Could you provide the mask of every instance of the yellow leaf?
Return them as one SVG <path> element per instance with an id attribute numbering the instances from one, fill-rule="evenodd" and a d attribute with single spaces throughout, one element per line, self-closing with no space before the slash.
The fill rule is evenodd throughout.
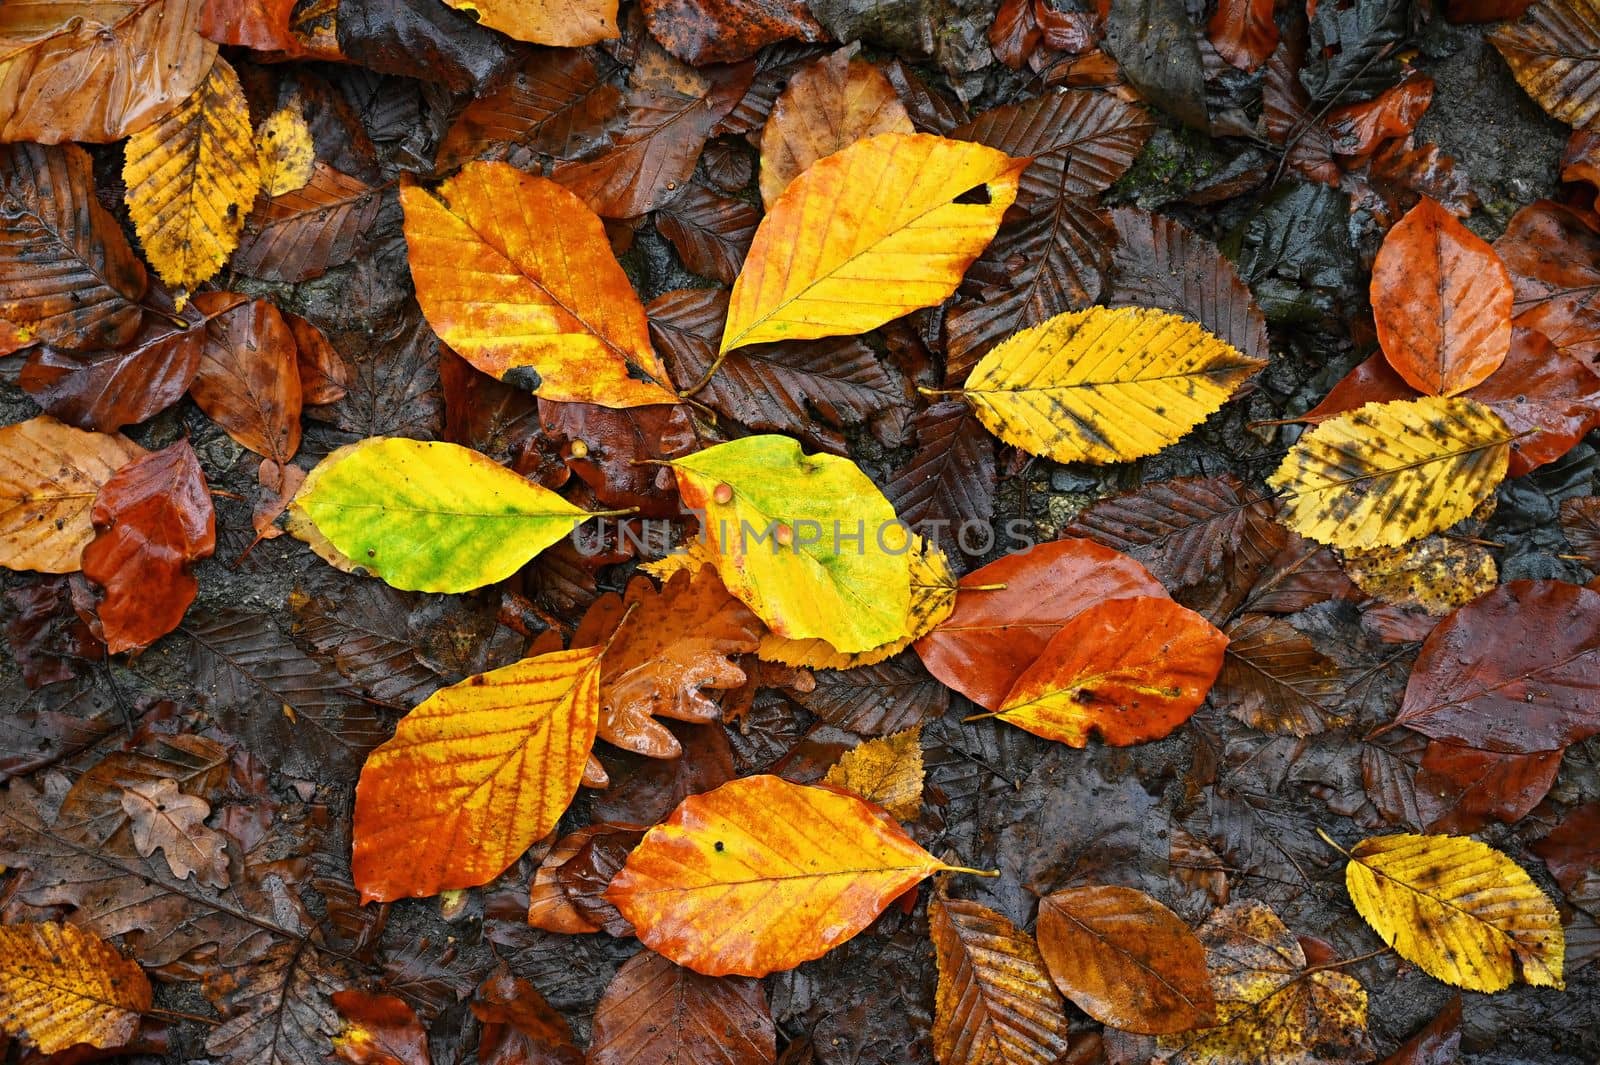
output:
<path id="1" fill-rule="evenodd" d="M 706 975 L 761 976 L 814 959 L 860 932 L 893 900 L 931 873 L 950 868 L 919 847 L 893 822 L 860 799 L 825 788 L 798 785 L 768 774 L 734 780 L 712 791 L 685 799 L 666 821 L 650 829 L 604 894 L 634 926 L 642 943 L 676 963 Z"/>
<path id="2" fill-rule="evenodd" d="M 1358 912 L 1397 953 L 1435 978 L 1465 989 L 1493 993 L 1513 983 L 1518 967 L 1526 984 L 1563 988 L 1564 936 L 1558 911 L 1521 868 L 1503 853 L 1468 837 L 1400 834 L 1367 839 L 1352 848 L 1346 871 L 1346 887 Z"/>
<path id="3" fill-rule="evenodd" d="M 311 132 L 298 104 L 276 110 L 262 125 L 256 137 L 262 174 L 262 188 L 268 197 L 276 197 L 304 188 L 310 181 L 315 170 L 316 154 Z"/>
<path id="4" fill-rule="evenodd" d="M 924 781 L 920 726 L 880 738 L 866 741 L 844 754 L 824 777 L 824 783 L 846 789 L 882 806 L 899 820 L 913 820 L 920 810 Z"/>
<path id="5" fill-rule="evenodd" d="M 127 142 L 123 172 L 129 213 L 149 261 L 167 284 L 188 289 L 215 276 L 238 246 L 243 225 L 261 186 L 261 172 L 251 127 L 248 105 L 236 72 L 220 57 L 196 92 L 158 122 L 135 133 Z"/>
<path id="6" fill-rule="evenodd" d="M 401 719 L 393 737 L 369 755 L 356 788 L 351 871 L 365 901 L 432 895 L 444 890 L 482 885 L 500 874 L 534 843 L 551 832 L 575 794 L 595 738 L 598 721 L 601 646 L 546 653 L 439 690 Z"/>
<path id="7" fill-rule="evenodd" d="M 480 24 L 499 31 L 517 40 L 548 46 L 576 47 L 618 37 L 617 0 L 580 0 L 576 3 L 553 0 L 444 0 L 450 6 L 466 13 Z"/>
<path id="8" fill-rule="evenodd" d="M 660 559 L 640 564 L 639 569 L 664 584 L 679 571 L 695 573 L 706 566 L 717 567 L 715 549 L 702 539 L 693 539 L 684 544 L 682 548 Z"/>
<path id="9" fill-rule="evenodd" d="M 617 408 L 678 401 L 650 344 L 644 309 L 611 249 L 601 221 L 582 201 L 558 184 L 502 163 L 472 162 L 431 192 L 404 178 L 400 192 L 410 267 L 420 307 L 439 338 L 483 372 L 533 391 L 546 400 L 589 402 Z"/>
<path id="10" fill-rule="evenodd" d="M 1424 397 L 1369 404 L 1323 422 L 1303 435 L 1268 482 L 1286 494 L 1280 519 L 1300 535 L 1350 551 L 1400 545 L 1448 527 L 1470 514 L 1492 493 L 1506 474 L 1512 433 L 1494 411 L 1466 397 Z"/>
<path id="11" fill-rule="evenodd" d="M 1130 307 L 1113 309 L 1096 307 L 1058 315 L 1008 338 L 979 361 L 962 389 L 984 425 L 1006 442 L 1058 462 L 1116 462 L 1151 455 L 1182 437 L 1216 411 L 1264 362 L 1245 356 L 1198 324 L 1167 311 Z"/>
<path id="12" fill-rule="evenodd" d="M 90 513 L 100 488 L 123 464 L 145 454 L 145 450 L 121 435 L 90 432 L 73 428 L 45 414 L 0 428 L 0 567 L 62 574 L 80 571 L 82 551 L 95 536 Z"/>
<path id="13" fill-rule="evenodd" d="M 462 593 L 506 578 L 589 515 L 555 493 L 520 476 L 473 450 L 449 443 L 375 437 L 336 449 L 309 473 L 291 505 L 290 531 L 340 568 L 365 571 L 400 589 Z"/>
<path id="14" fill-rule="evenodd" d="M 817 669 L 848 669 L 880 663 L 903 651 L 949 616 L 955 605 L 957 579 L 941 549 L 919 536 L 914 536 L 910 555 L 910 602 L 902 635 L 894 640 L 866 651 L 845 654 L 823 639 L 791 639 L 769 631 L 763 636 L 758 654 L 761 659 L 790 666 Z"/>
<path id="15" fill-rule="evenodd" d="M 942 890 L 929 903 L 929 933 L 935 948 L 938 977 L 933 1028 L 934 1052 L 939 1065 L 1051 1065 L 1067 1056 L 1069 1027 L 1065 1010 L 1034 940 L 999 913 L 974 902 L 948 898 Z"/>
<path id="16" fill-rule="evenodd" d="M 1434 535 L 1412 544 L 1342 554 L 1345 573 L 1365 594 L 1400 606 L 1419 606 L 1428 614 L 1440 618 L 1491 590 L 1498 584 L 1498 570 L 1492 554 L 1482 545 Z"/>
<path id="17" fill-rule="evenodd" d="M 821 638 L 843 653 L 868 650 L 901 636 L 910 603 L 909 534 L 880 490 L 850 460 L 826 454 L 804 455 L 795 440 L 775 435 L 758 435 L 712 447 L 671 461 L 684 505 L 703 513 L 702 526 L 713 547 L 713 560 L 728 590 L 752 609 L 772 631 L 791 638 Z"/>
<path id="18" fill-rule="evenodd" d="M 80 1043 L 104 1049 L 121 1047 L 134 1035 L 141 1014 L 152 1006 L 152 991 L 142 969 L 96 935 L 72 925 L 35 923 L 0 927 L 0 1030 L 29 1042 L 46 1055 Z"/>
<path id="19" fill-rule="evenodd" d="M 993 237 L 1005 211 L 1015 199 L 1019 174 L 1028 164 L 985 146 L 923 134 L 886 133 L 863 140 L 815 163 L 788 186 L 759 225 L 744 267 L 732 290 L 721 353 L 755 343 L 863 333 L 918 308 L 936 305 L 954 292 L 964 272 Z"/>

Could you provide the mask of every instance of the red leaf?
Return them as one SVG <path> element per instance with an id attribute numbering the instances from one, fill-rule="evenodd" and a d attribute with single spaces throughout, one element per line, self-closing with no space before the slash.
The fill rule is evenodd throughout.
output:
<path id="1" fill-rule="evenodd" d="M 1253 71 L 1272 54 L 1278 44 L 1279 32 L 1274 18 L 1275 0 L 1220 0 L 1207 26 L 1207 34 L 1212 44 L 1230 65 L 1248 71 Z"/>
<path id="2" fill-rule="evenodd" d="M 1539 330 L 1558 346 L 1593 364 L 1600 355 L 1600 302 L 1593 298 L 1600 285 L 1600 219 L 1591 213 L 1540 200 L 1518 211 L 1494 246 L 1510 274 L 1515 292 L 1514 312 L 1517 324 Z"/>
<path id="3" fill-rule="evenodd" d="M 335 1053 L 339 1060 L 358 1065 L 430 1065 L 426 1033 L 414 1010 L 402 999 L 394 995 L 372 993 L 356 989 L 348 989 L 333 993 L 331 1001 L 346 1023 L 344 1030 L 333 1039 Z"/>
<path id="4" fill-rule="evenodd" d="M 1522 819 L 1538 805 L 1554 783 L 1562 758 L 1561 750 L 1522 754 L 1497 753 L 1433 741 L 1428 744 L 1416 777 L 1417 808 L 1429 833 L 1468 834 L 1482 830 L 1493 819 L 1509 824 Z"/>
<path id="5" fill-rule="evenodd" d="M 260 299 L 243 302 L 233 293 L 201 293 L 194 298 L 195 307 L 210 315 L 200 365 L 190 390 L 195 402 L 239 444 L 264 457 L 285 465 L 299 449 L 303 398 L 298 368 L 298 346 L 295 336 L 275 306 Z M 227 309 L 230 300 L 238 305 Z"/>
<path id="6" fill-rule="evenodd" d="M 1359 158 L 1371 155 L 1383 141 L 1409 136 L 1431 103 L 1434 87 L 1433 79 L 1410 70 L 1401 82 L 1371 100 L 1336 108 L 1326 116 L 1325 125 L 1332 138 L 1335 152 L 1341 156 Z"/>

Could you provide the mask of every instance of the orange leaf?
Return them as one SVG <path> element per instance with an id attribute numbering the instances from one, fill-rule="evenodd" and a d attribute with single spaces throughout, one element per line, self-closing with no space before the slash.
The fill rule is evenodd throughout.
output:
<path id="1" fill-rule="evenodd" d="M 498 876 L 533 843 L 551 831 L 576 792 L 594 738 L 598 715 L 600 648 L 583 648 L 546 654 L 491 671 L 435 692 L 401 720 L 393 738 L 373 751 L 362 770 L 356 793 L 352 873 L 365 901 L 432 895 L 444 890 L 478 886 Z"/>
<path id="2" fill-rule="evenodd" d="M 1493 248 L 1426 196 L 1387 235 L 1373 265 L 1371 295 L 1379 341 L 1388 361 L 1406 382 L 1427 395 L 1457 396 L 1483 381 L 1503 363 L 1510 348 L 1513 290 L 1508 272 Z"/>
<path id="3" fill-rule="evenodd" d="M 633 925 L 641 942 L 676 963 L 706 975 L 765 975 L 818 957 L 862 931 L 893 900 L 931 873 L 950 868 L 919 847 L 885 812 L 856 797 L 826 788 L 798 785 L 768 774 L 735 780 L 712 791 L 686 799 L 666 821 L 650 830 L 611 883 L 605 895 Z"/>
<path id="4" fill-rule="evenodd" d="M 0 928 L 0 1037 L 7 1033 L 19 1036 L 46 1055 L 81 1043 L 104 1049 L 125 1046 L 138 1027 L 139 1015 L 152 1006 L 152 991 L 143 970 L 95 934 L 72 925 L 32 923 Z"/>
<path id="5" fill-rule="evenodd" d="M 1062 627 L 1032 666 L 1019 678 L 995 716 L 1042 737 L 1078 747 L 1086 746 L 1089 733 L 1097 730 L 1108 745 L 1125 746 L 1162 738 L 1191 716 L 1203 700 L 1221 669 L 1227 638 L 1201 616 L 1161 597 L 1141 597 L 1103 602 L 1076 615 Z"/>
<path id="6" fill-rule="evenodd" d="M 610 249 L 601 222 L 577 197 L 553 182 L 502 163 L 471 162 L 432 193 L 409 181 L 400 190 L 410 267 L 422 310 L 441 340 L 483 372 L 534 391 L 547 400 L 592 402 L 616 408 L 678 401 L 650 344 L 643 307 Z"/>

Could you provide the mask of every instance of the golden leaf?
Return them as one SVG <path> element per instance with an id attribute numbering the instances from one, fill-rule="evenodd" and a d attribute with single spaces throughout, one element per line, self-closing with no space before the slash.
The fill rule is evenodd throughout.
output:
<path id="1" fill-rule="evenodd" d="M 1264 362 L 1244 355 L 1200 325 L 1171 312 L 1138 307 L 1094 308 L 1062 314 L 1009 337 L 980 360 L 962 390 L 986 428 L 1008 443 L 1058 462 L 1118 462 L 1153 454 L 1182 437 L 1218 409 Z"/>
<path id="2" fill-rule="evenodd" d="M 217 274 L 238 245 L 243 227 L 262 182 L 246 98 L 236 72 L 219 58 L 197 91 L 158 122 L 135 133 L 127 142 L 123 172 L 128 210 L 147 257 L 163 280 L 174 287 L 191 288 Z"/>
<path id="3" fill-rule="evenodd" d="M 299 106 L 291 105 L 279 109 L 268 117 L 257 133 L 257 143 L 262 175 L 262 188 L 268 197 L 276 197 L 300 190 L 310 182 L 316 167 L 316 154 L 311 132 Z"/>
<path id="4" fill-rule="evenodd" d="M 576 4 L 554 0 L 443 0 L 450 6 L 466 13 L 479 24 L 499 31 L 517 40 L 546 46 L 576 47 L 618 37 L 617 0 L 582 0 Z"/>
<path id="5" fill-rule="evenodd" d="M 768 774 L 736 779 L 712 791 L 685 799 L 667 820 L 649 830 L 604 894 L 634 926 L 641 943 L 679 964 L 707 975 L 762 976 L 818 957 L 862 931 L 893 900 L 930 874 L 949 868 L 920 847 L 882 812 L 857 797 L 824 788 L 798 785 Z"/>
<path id="6" fill-rule="evenodd" d="M 721 354 L 754 343 L 863 333 L 917 308 L 936 305 L 954 292 L 965 270 L 987 245 L 1015 197 L 1019 174 L 1028 164 L 985 146 L 923 134 L 886 133 L 862 140 L 816 163 L 791 183 L 759 225 L 744 267 L 733 286 Z M 981 202 L 956 202 L 982 188 Z"/>
<path id="7" fill-rule="evenodd" d="M 1521 868 L 1503 853 L 1473 839 L 1453 836 L 1401 834 L 1369 838 L 1352 848 L 1346 871 L 1346 888 L 1358 912 L 1397 953 L 1439 980 L 1470 990 L 1492 992 L 1509 987 L 1520 968 L 1523 981 L 1534 986 L 1563 987 L 1564 936 L 1558 911 Z"/>
<path id="8" fill-rule="evenodd" d="M 948 898 L 942 890 L 929 903 L 929 932 L 935 948 L 938 975 L 933 1033 L 935 1055 L 940 1065 L 1051 1065 L 1064 1057 L 1068 1049 L 1068 1019 L 1034 940 L 998 912 L 970 901 Z"/>
<path id="9" fill-rule="evenodd" d="M 1600 69 L 1600 4 L 1593 0 L 1541 0 L 1527 8 L 1519 22 L 1501 24 L 1487 37 L 1505 58 L 1519 84 L 1549 115 L 1578 129 L 1590 128 L 1600 114 L 1600 93 L 1596 89 L 1595 78 Z"/>
<path id="10" fill-rule="evenodd" d="M 824 783 L 849 790 L 883 807 L 900 820 L 915 820 L 920 809 L 924 782 L 924 771 L 921 744 L 921 725 L 907 730 L 864 742 L 844 754 L 824 777 Z"/>
<path id="11" fill-rule="evenodd" d="M 1491 590 L 1498 582 L 1498 568 L 1488 549 L 1479 544 L 1434 535 L 1412 544 L 1342 554 L 1343 570 L 1366 595 L 1400 606 L 1418 606 L 1431 616 L 1442 617 Z"/>
<path id="12" fill-rule="evenodd" d="M 0 429 L 0 567 L 62 574 L 80 571 L 83 550 L 95 536 L 90 514 L 100 487 L 124 464 L 145 454 L 145 450 L 119 434 L 103 434 L 76 429 L 44 414 Z"/>
<path id="13" fill-rule="evenodd" d="M 590 647 L 539 655 L 438 690 L 399 721 L 394 737 L 369 754 L 357 784 L 352 847 L 352 875 L 365 901 L 433 895 L 445 890 L 478 886 L 498 876 L 535 842 L 550 833 L 574 797 L 597 732 L 601 647 Z"/>
<path id="14" fill-rule="evenodd" d="M 1300 535 L 1350 551 L 1400 545 L 1448 527 L 1467 516 L 1495 490 L 1507 471 L 1512 433 L 1494 411 L 1466 397 L 1426 397 L 1369 404 L 1327 420 L 1302 435 L 1268 483 L 1286 494 L 1279 519 Z"/>
<path id="15" fill-rule="evenodd" d="M 138 1027 L 140 1015 L 152 1006 L 152 991 L 142 969 L 93 933 L 69 924 L 34 923 L 0 927 L 0 1031 L 19 1037 L 48 1055 L 80 1043 L 109 1050 L 126 1044 Z"/>

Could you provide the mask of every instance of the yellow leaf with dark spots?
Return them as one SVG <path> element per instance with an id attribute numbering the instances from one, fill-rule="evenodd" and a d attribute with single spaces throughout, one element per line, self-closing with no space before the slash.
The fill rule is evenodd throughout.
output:
<path id="1" fill-rule="evenodd" d="M 924 767 L 920 741 L 921 725 L 907 730 L 864 742 L 844 754 L 824 777 L 824 783 L 849 790 L 883 807 L 902 821 L 915 819 L 920 808 L 924 782 Z"/>
<path id="2" fill-rule="evenodd" d="M 1285 495 L 1280 519 L 1298 534 L 1348 551 L 1397 546 L 1447 528 L 1471 514 L 1493 492 L 1506 474 L 1513 434 L 1494 411 L 1466 397 L 1423 397 L 1418 399 L 1371 403 L 1323 422 L 1302 436 L 1267 483 Z"/>
<path id="3" fill-rule="evenodd" d="M 1563 987 L 1564 935 L 1559 912 L 1522 869 L 1506 855 L 1476 840 L 1458 836 L 1398 834 L 1367 839 L 1352 848 L 1346 871 L 1346 888 L 1360 916 L 1401 956 L 1441 981 L 1469 990 L 1494 993 L 1511 985 L 1520 970 L 1522 981 L 1535 986 Z"/>
<path id="4" fill-rule="evenodd" d="M 278 197 L 303 188 L 310 182 L 316 167 L 316 153 L 311 131 L 298 105 L 290 105 L 275 111 L 262 125 L 256 137 L 262 173 L 262 187 L 268 197 Z"/>
<path id="5" fill-rule="evenodd" d="M 152 990 L 142 969 L 93 933 L 75 926 L 45 922 L 0 927 L 0 1032 L 18 1037 L 47 1055 L 81 1043 L 108 1050 L 127 1044 L 138 1027 L 140 1015 L 152 1006 Z"/>
<path id="6" fill-rule="evenodd" d="M 1218 409 L 1264 362 L 1245 355 L 1194 322 L 1162 309 L 1097 307 L 1059 315 L 1010 337 L 987 354 L 973 370 L 962 391 L 985 426 L 1007 443 L 1058 462 L 1119 462 L 1153 454 L 1184 436 Z"/>
<path id="7" fill-rule="evenodd" d="M 216 275 L 238 246 L 244 223 L 261 186 L 261 172 L 247 102 L 237 73 L 219 57 L 198 90 L 158 122 L 134 134 L 127 142 L 123 172 L 129 213 L 148 260 L 167 284 L 189 290 Z"/>
<path id="8" fill-rule="evenodd" d="M 1342 554 L 1343 570 L 1366 595 L 1400 606 L 1418 606 L 1431 616 L 1442 617 L 1493 589 L 1498 583 L 1498 571 L 1493 555 L 1481 544 L 1456 540 L 1437 534 L 1411 544 Z"/>

